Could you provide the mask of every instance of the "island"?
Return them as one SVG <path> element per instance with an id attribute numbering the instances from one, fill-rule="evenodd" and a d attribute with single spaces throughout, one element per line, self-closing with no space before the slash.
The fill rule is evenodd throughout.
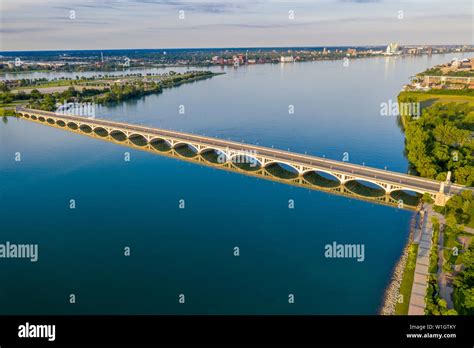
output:
<path id="1" fill-rule="evenodd" d="M 148 73 L 146 74 L 138 73 L 118 75 L 97 75 L 90 77 L 62 78 L 50 80 L 44 78 L 36 79 L 28 79 L 8 80 L 0 82 L 0 116 L 15 116 L 14 107 L 19 106 L 28 106 L 32 108 L 47 111 L 54 111 L 62 105 L 69 103 L 79 103 L 108 104 L 141 97 L 149 94 L 160 93 L 165 89 L 223 74 L 206 71 L 193 71 L 182 73 L 171 71 L 167 73 L 157 74 Z"/>

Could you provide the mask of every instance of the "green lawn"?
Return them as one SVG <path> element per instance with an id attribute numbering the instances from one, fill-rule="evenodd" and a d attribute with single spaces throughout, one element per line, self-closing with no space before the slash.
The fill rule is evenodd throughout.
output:
<path id="1" fill-rule="evenodd" d="M 433 228 L 432 245 L 430 253 L 429 264 L 429 273 L 433 274 L 437 273 L 438 269 L 438 259 L 439 261 L 438 253 L 439 247 L 438 249 L 439 232 L 440 226 L 439 228 L 439 223 L 433 223 Z"/>
<path id="2" fill-rule="evenodd" d="M 397 303 L 395 310 L 395 315 L 407 315 L 408 311 L 411 293 L 414 277 L 418 247 L 418 244 L 410 244 L 408 251 L 408 257 L 405 269 L 403 275 L 401 283 L 399 293 L 403 296 L 403 300 L 401 303 Z"/>
<path id="3" fill-rule="evenodd" d="M 50 87 L 69 86 L 76 81 L 75 80 L 69 81 L 71 80 L 57 80 L 53 81 L 48 81 L 40 82 L 36 85 L 28 86 L 24 86 L 16 88 L 16 90 L 21 90 L 43 88 Z"/>
<path id="4" fill-rule="evenodd" d="M 471 217 L 469 221 L 465 226 L 469 227 L 474 228 L 474 205 L 472 205 L 470 210 L 469 215 Z"/>
<path id="5" fill-rule="evenodd" d="M 432 93 L 426 92 L 403 92 L 399 94 L 405 97 L 409 97 L 416 98 L 422 105 L 422 107 L 431 105 L 437 103 L 443 103 L 445 104 L 453 102 L 460 103 L 467 103 L 471 106 L 474 106 L 474 96 L 461 95 L 439 94 Z"/>
<path id="6" fill-rule="evenodd" d="M 457 231 L 454 231 L 447 226 L 445 227 L 444 236 L 444 256 L 445 260 L 449 262 L 451 264 L 456 264 L 456 261 L 457 257 L 453 252 L 453 248 L 456 247 L 458 248 L 458 255 L 460 254 L 459 250 L 461 250 L 462 246 L 456 239 L 459 234 Z"/>

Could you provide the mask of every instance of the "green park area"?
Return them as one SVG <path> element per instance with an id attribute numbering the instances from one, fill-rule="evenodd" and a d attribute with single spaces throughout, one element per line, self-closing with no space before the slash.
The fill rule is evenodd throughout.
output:
<path id="1" fill-rule="evenodd" d="M 402 92 L 399 96 L 399 102 L 401 97 L 404 100 L 415 100 L 420 102 L 422 109 L 438 103 L 444 104 L 455 103 L 467 103 L 469 106 L 474 107 L 474 90 L 432 90 L 424 92 L 420 91 L 412 91 Z"/>
<path id="2" fill-rule="evenodd" d="M 444 181 L 451 171 L 451 181 L 457 184 L 474 187 L 474 143 L 473 139 L 474 125 L 474 90 L 465 88 L 460 90 L 443 89 L 439 90 L 401 92 L 398 98 L 399 103 L 419 103 L 420 114 L 401 114 L 401 121 L 405 135 L 405 151 L 412 170 L 420 176 Z M 450 199 L 444 207 L 433 207 L 446 218 L 442 226 L 438 220 L 433 222 L 433 245 L 430 257 L 428 287 L 426 297 L 426 313 L 433 315 L 474 314 L 474 196 L 472 191 L 465 191 Z M 403 275 L 400 293 L 405 300 L 397 305 L 395 314 L 407 314 L 410 293 L 413 281 L 414 264 L 416 260 L 415 247 L 412 243 L 409 247 L 408 261 Z M 445 279 L 449 279 L 452 289 L 452 295 L 443 295 L 440 287 L 445 287 Z M 452 302 L 450 307 L 447 302 Z"/>
<path id="3" fill-rule="evenodd" d="M 441 180 L 446 179 L 449 170 L 452 174 L 451 180 L 457 184 L 473 186 L 474 182 L 474 160 L 473 156 L 474 146 L 473 136 L 474 126 L 474 91 L 468 90 L 437 90 L 428 92 L 403 92 L 398 96 L 399 103 L 421 103 L 421 115 L 401 115 L 405 134 L 405 146 L 407 157 L 414 171 L 423 177 Z"/>

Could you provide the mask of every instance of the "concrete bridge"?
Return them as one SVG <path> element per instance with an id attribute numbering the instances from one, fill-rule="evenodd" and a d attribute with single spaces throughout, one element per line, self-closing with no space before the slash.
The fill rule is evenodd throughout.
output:
<path id="1" fill-rule="evenodd" d="M 363 199 L 370 199 L 382 203 L 400 206 L 406 204 L 402 194 L 407 191 L 421 195 L 427 193 L 432 197 L 437 205 L 443 206 L 450 197 L 464 190 L 472 190 L 472 188 L 451 183 L 449 179 L 445 182 L 343 162 L 264 147 L 186 133 L 79 116 L 61 114 L 17 107 L 15 112 L 21 118 L 118 143 L 157 153 L 171 155 L 182 159 L 229 170 L 236 170 L 248 175 L 257 176 L 294 185 L 326 190 L 331 192 L 356 196 Z M 366 182 L 376 186 L 378 190 L 368 187 L 364 188 L 368 196 L 358 193 L 356 189 L 360 182 Z"/>

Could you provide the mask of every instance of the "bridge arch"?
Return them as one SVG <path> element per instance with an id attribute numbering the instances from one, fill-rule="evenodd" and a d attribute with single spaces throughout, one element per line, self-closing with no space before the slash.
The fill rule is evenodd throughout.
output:
<path id="1" fill-rule="evenodd" d="M 337 187 L 341 185 L 341 180 L 335 175 L 327 171 L 326 171 L 316 169 L 312 170 L 305 171 L 302 175 L 304 180 L 313 185 L 321 187 L 330 188 Z"/>
<path id="2" fill-rule="evenodd" d="M 356 178 L 345 181 L 344 187 L 354 194 L 366 197 L 381 197 L 387 194 L 386 188 L 385 188 L 377 183 L 372 181 Z"/>
<path id="3" fill-rule="evenodd" d="M 233 166 L 239 169 L 246 171 L 256 171 L 262 168 L 263 166 L 262 162 L 260 161 L 255 157 L 250 154 L 242 153 L 238 153 L 229 157 L 229 161 L 231 162 Z"/>
<path id="4" fill-rule="evenodd" d="M 147 145 L 148 141 L 144 135 L 138 133 L 134 133 L 129 135 L 128 138 L 133 144 L 139 146 L 143 146 Z"/>
<path id="5" fill-rule="evenodd" d="M 92 127 L 87 124 L 80 124 L 79 129 L 83 132 L 88 134 L 92 132 Z"/>
<path id="6" fill-rule="evenodd" d="M 180 155 L 184 157 L 190 158 L 198 155 L 199 151 L 199 149 L 195 146 L 189 143 L 185 142 L 176 142 L 173 147 L 176 152 Z"/>
<path id="7" fill-rule="evenodd" d="M 56 124 L 61 127 L 65 127 L 66 125 L 66 123 L 62 120 L 58 120 L 57 119 Z"/>
<path id="8" fill-rule="evenodd" d="M 207 148 L 201 149 L 200 154 L 204 159 L 205 160 L 211 163 L 218 164 L 222 164 L 226 163 L 229 159 L 229 158 L 228 154 L 224 151 L 223 150 L 209 147 L 205 147 Z"/>
<path id="9" fill-rule="evenodd" d="M 426 193 L 421 190 L 413 189 L 405 189 L 401 188 L 399 189 L 395 189 L 390 191 L 390 196 L 397 201 L 401 202 L 404 204 L 412 206 L 416 206 L 420 201 L 424 193 Z"/>
<path id="10" fill-rule="evenodd" d="M 157 150 L 162 152 L 166 152 L 171 150 L 172 146 L 170 142 L 165 139 L 161 138 L 152 138 L 149 142 L 152 147 Z"/>
<path id="11" fill-rule="evenodd" d="M 127 136 L 123 131 L 119 130 L 114 130 L 110 131 L 110 136 L 114 139 L 121 142 L 126 140 L 127 138 Z"/>
<path id="12" fill-rule="evenodd" d="M 273 161 L 269 162 L 267 162 L 264 167 L 265 170 L 270 174 L 278 178 L 285 179 L 293 179 L 299 176 L 300 172 L 297 168 L 292 165 L 285 162 Z"/>
<path id="13" fill-rule="evenodd" d="M 77 130 L 79 127 L 77 123 L 71 121 L 67 123 L 67 127 L 74 130 Z"/>
<path id="14" fill-rule="evenodd" d="M 407 192 L 420 194 L 423 195 L 426 191 L 418 189 L 409 188 L 405 188 L 404 187 L 400 188 L 395 188 L 389 191 L 388 193 L 391 193 L 399 191 L 403 191 Z"/>
<path id="15" fill-rule="evenodd" d="M 38 120 L 41 122 L 45 122 L 46 120 L 44 117 L 40 116 L 39 115 Z"/>
<path id="16" fill-rule="evenodd" d="M 110 134 L 109 133 L 106 128 L 99 126 L 97 126 L 93 128 L 94 133 L 102 137 L 106 137 Z"/>

